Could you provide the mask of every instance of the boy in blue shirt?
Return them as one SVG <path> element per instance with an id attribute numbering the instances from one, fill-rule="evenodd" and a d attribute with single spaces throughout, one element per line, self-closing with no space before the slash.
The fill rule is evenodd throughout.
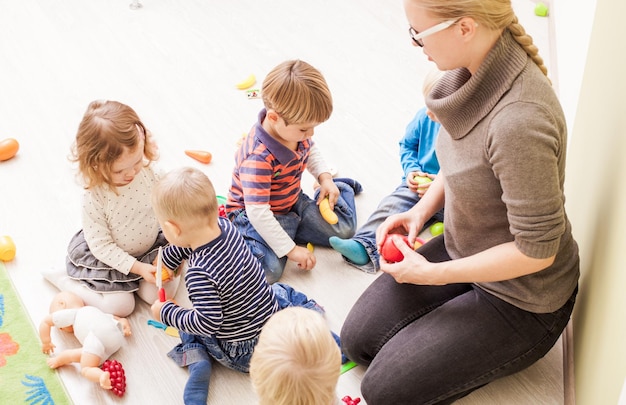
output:
<path id="1" fill-rule="evenodd" d="M 390 194 L 382 199 L 377 208 L 351 239 L 344 239 L 334 236 L 329 238 L 330 245 L 341 254 L 348 263 L 368 273 L 376 273 L 379 268 L 379 255 L 376 243 L 376 229 L 391 214 L 406 211 L 415 205 L 428 189 L 429 183 L 420 184 L 414 180 L 416 176 L 434 179 L 439 170 L 439 165 L 435 152 L 435 143 L 440 126 L 433 113 L 424 107 L 418 111 L 413 119 L 407 126 L 405 134 L 399 143 L 400 147 L 400 160 L 404 174 L 401 184 Z M 425 78 L 422 90 L 425 98 L 443 73 L 438 70 L 433 70 Z M 425 226 L 437 221 L 443 221 L 443 212 L 439 211 Z"/>

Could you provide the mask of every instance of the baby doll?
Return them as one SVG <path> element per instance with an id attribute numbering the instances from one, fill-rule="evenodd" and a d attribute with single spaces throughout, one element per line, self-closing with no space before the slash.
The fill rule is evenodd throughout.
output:
<path id="1" fill-rule="evenodd" d="M 42 352 L 46 354 L 53 353 L 55 346 L 51 341 L 50 330 L 54 326 L 65 332 L 73 333 L 81 344 L 82 348 L 64 350 L 54 357 L 47 358 L 47 364 L 54 369 L 75 362 L 81 364 L 81 375 L 94 382 L 99 383 L 101 387 L 108 390 L 112 389 L 111 377 L 110 372 L 102 370 L 99 366 L 113 354 L 121 348 L 125 337 L 131 335 L 131 327 L 129 321 L 125 318 L 121 318 L 105 313 L 94 307 L 85 305 L 82 299 L 73 293 L 66 291 L 60 291 L 54 298 L 50 306 L 50 312 L 40 324 L 39 333 L 42 344 Z"/>

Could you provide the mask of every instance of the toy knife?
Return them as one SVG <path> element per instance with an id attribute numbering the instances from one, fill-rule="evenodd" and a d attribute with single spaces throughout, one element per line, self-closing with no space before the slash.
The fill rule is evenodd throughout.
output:
<path id="1" fill-rule="evenodd" d="M 180 337 L 179 332 L 176 328 L 171 327 L 164 324 L 155 320 L 151 319 L 147 321 L 148 325 L 150 325 L 156 328 L 164 330 L 167 335 L 174 337 Z"/>
<path id="2" fill-rule="evenodd" d="M 159 246 L 158 252 L 156 270 L 155 279 L 156 277 L 156 285 L 158 289 L 159 302 L 165 302 L 166 298 L 165 291 L 162 285 L 162 276 L 163 272 L 162 263 L 162 246 Z"/>

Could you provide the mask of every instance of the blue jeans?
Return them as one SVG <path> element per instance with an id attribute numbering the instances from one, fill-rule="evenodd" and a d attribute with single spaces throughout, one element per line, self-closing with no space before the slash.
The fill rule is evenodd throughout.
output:
<path id="1" fill-rule="evenodd" d="M 381 274 L 366 290 L 356 302 L 344 323 L 341 333 L 343 348 L 348 357 L 357 363 L 368 367 L 361 384 L 361 392 L 368 405 L 391 404 L 449 404 L 490 382 L 525 369 L 541 358 L 552 348 L 570 319 L 576 296 L 576 290 L 564 306 L 552 313 L 531 313 L 510 304 L 486 292 L 474 284 L 454 284 L 442 286 L 431 286 L 400 284 L 387 274 Z M 439 236 L 417 250 L 432 262 L 450 260 L 443 245 L 443 236 Z"/>
<path id="2" fill-rule="evenodd" d="M 282 215 L 275 214 L 275 218 L 288 235 L 293 239 L 296 244 L 310 244 L 329 247 L 328 239 L 332 236 L 337 236 L 341 238 L 349 238 L 353 236 L 356 229 L 357 222 L 353 187 L 335 178 L 335 183 L 339 189 L 340 195 L 334 210 L 339 219 L 337 224 L 331 225 L 322 218 L 316 200 L 319 190 L 315 194 L 313 200 L 301 191 L 299 198 L 289 213 Z M 286 256 L 279 258 L 251 224 L 244 209 L 229 213 L 229 218 L 242 235 L 254 255 L 261 263 L 269 283 L 273 283 L 279 280 L 284 270 L 287 260 Z"/>
<path id="3" fill-rule="evenodd" d="M 376 231 L 379 225 L 384 222 L 386 218 L 393 214 L 404 212 L 412 208 L 420 199 L 417 193 L 409 189 L 406 183 L 402 183 L 390 194 L 384 197 L 380 202 L 378 206 L 365 223 L 360 227 L 352 238 L 364 246 L 371 261 L 364 265 L 357 265 L 344 257 L 345 261 L 365 272 L 373 274 L 379 270 L 379 255 L 376 244 Z M 436 221 L 443 221 L 443 208 L 425 224 L 425 228 Z"/>
<path id="4" fill-rule="evenodd" d="M 172 349 L 168 354 L 179 366 L 184 367 L 197 361 L 211 358 L 217 361 L 223 365 L 234 370 L 247 373 L 249 369 L 249 364 L 254 348 L 258 341 L 258 337 L 249 340 L 232 342 L 221 340 L 213 336 L 203 336 L 193 335 L 180 331 L 181 343 Z"/>
<path id="5" fill-rule="evenodd" d="M 325 310 L 314 300 L 309 298 L 303 293 L 297 291 L 287 284 L 279 283 L 275 283 L 271 286 L 278 301 L 280 311 L 281 310 L 291 306 L 301 307 L 313 310 L 323 315 L 325 314 Z M 341 342 L 340 338 L 336 333 L 331 331 L 333 338 L 341 350 Z M 342 351 L 342 365 L 349 360 Z"/>
<path id="6" fill-rule="evenodd" d="M 288 307 L 301 307 L 313 310 L 323 315 L 325 314 L 325 310 L 314 300 L 308 298 L 305 294 L 298 291 L 286 284 L 280 283 L 273 283 L 271 287 L 277 299 L 279 307 L 281 310 Z"/>
<path id="7" fill-rule="evenodd" d="M 211 367 L 211 358 L 227 367 L 242 372 L 248 372 L 250 360 L 255 346 L 258 341 L 258 337 L 245 341 L 231 342 L 220 340 L 213 336 L 201 336 L 193 335 L 180 331 L 181 342 L 168 353 L 169 357 L 181 367 L 189 367 L 190 376 L 184 392 L 185 405 L 200 403 L 206 404 L 206 399 L 208 395 Z M 205 368 L 198 370 L 204 374 L 201 377 L 194 375 L 194 366 L 205 362 Z M 194 382 L 195 386 L 190 386 L 190 382 Z M 190 398 L 196 398 L 192 402 Z"/>

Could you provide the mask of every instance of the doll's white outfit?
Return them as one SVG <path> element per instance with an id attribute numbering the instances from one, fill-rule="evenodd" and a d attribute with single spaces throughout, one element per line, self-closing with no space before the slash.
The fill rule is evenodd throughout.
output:
<path id="1" fill-rule="evenodd" d="M 74 330 L 74 334 L 83 347 L 83 351 L 97 356 L 101 359 L 101 363 L 121 348 L 125 340 L 122 325 L 115 319 L 113 315 L 105 313 L 97 308 L 90 306 L 86 306 L 79 308 L 73 308 L 60 310 L 53 313 L 52 318 L 53 323 L 56 327 L 60 328 L 72 326 Z"/>

